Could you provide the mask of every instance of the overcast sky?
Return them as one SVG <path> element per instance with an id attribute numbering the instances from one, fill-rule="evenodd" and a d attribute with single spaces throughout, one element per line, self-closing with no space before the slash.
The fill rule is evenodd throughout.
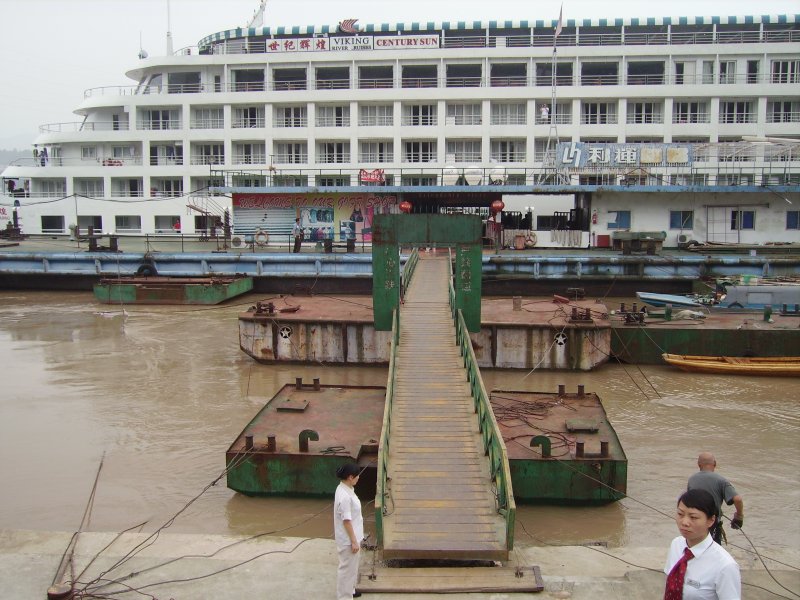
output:
<path id="1" fill-rule="evenodd" d="M 0 89 L 0 149 L 29 148 L 41 124 L 80 120 L 72 112 L 87 88 L 131 84 L 123 73 L 136 64 L 140 45 L 153 57 L 165 53 L 167 24 L 167 0 L 0 0 L 0 22 L 3 26 L 0 42 L 3 79 Z M 268 0 L 264 25 L 336 25 L 341 19 L 358 18 L 361 25 L 376 22 L 407 22 L 421 20 L 557 19 L 561 1 L 536 0 Z M 563 0 L 564 19 L 663 16 L 695 16 L 773 14 L 793 14 L 800 11 L 800 0 L 763 0 L 759 2 L 734 0 L 671 0 L 664 2 L 597 0 Z M 172 37 L 175 49 L 193 45 L 210 33 L 246 25 L 258 7 L 259 0 L 170 0 Z"/>

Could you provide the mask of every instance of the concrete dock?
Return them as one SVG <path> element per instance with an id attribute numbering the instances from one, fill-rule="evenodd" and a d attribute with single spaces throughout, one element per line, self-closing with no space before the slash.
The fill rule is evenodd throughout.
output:
<path id="1" fill-rule="evenodd" d="M 288 598 L 324 600 L 335 596 L 336 553 L 333 539 L 262 536 L 254 538 L 217 535 L 162 533 L 159 538 L 118 568 L 102 576 L 112 580 L 135 572 L 119 586 L 96 590 L 118 598 L 144 597 L 133 592 L 110 594 L 111 590 L 136 589 L 154 598 L 236 600 L 244 598 Z M 604 599 L 635 600 L 662 597 L 665 577 L 661 571 L 668 547 L 595 548 L 580 546 L 530 546 L 518 545 L 512 553 L 512 564 L 540 567 L 546 589 L 541 593 L 468 593 L 448 596 L 476 600 L 514 600 L 518 598 L 591 600 Z M 0 594 L 4 600 L 27 600 L 45 597 L 72 533 L 1 530 L 0 535 Z M 150 536 L 144 533 L 123 534 L 91 532 L 80 534 L 75 552 L 75 575 L 80 574 L 97 553 L 101 553 L 78 580 L 85 582 L 93 580 Z M 732 553 L 742 569 L 743 597 L 749 600 L 763 600 L 792 596 L 771 579 L 754 554 L 734 548 Z M 774 576 L 789 590 L 800 591 L 800 550 L 759 548 Z M 363 598 L 429 600 L 442 595 L 394 593 L 374 594 L 364 593 Z"/>

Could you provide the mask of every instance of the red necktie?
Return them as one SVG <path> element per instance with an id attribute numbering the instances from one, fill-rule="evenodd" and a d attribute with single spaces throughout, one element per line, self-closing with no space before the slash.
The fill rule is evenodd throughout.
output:
<path id="1" fill-rule="evenodd" d="M 674 566 L 667 577 L 664 600 L 682 600 L 683 596 L 683 592 L 684 580 L 688 561 L 695 557 L 688 547 L 684 551 L 683 555 L 680 559 Z"/>

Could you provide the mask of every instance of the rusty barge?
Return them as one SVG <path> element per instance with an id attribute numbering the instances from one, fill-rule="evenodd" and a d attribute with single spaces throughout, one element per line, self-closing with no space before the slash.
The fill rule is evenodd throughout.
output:
<path id="1" fill-rule="evenodd" d="M 341 463 L 355 461 L 364 469 L 359 486 L 361 497 L 374 496 L 378 453 L 384 409 L 385 387 L 321 385 L 317 379 L 311 385 L 299 379 L 293 384 L 284 385 L 239 434 L 226 452 L 227 486 L 240 493 L 257 496 L 330 496 L 338 482 L 334 472 Z M 579 387 L 576 393 L 567 393 L 562 385 L 556 393 L 508 391 L 493 391 L 490 400 L 507 448 L 515 498 L 518 502 L 592 505 L 609 503 L 624 497 L 627 487 L 627 458 L 598 396 Z"/>

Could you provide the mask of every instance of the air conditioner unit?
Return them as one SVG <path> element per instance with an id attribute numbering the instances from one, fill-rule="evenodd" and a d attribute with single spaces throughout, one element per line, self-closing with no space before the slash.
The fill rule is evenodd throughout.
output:
<path id="1" fill-rule="evenodd" d="M 689 241 L 689 236 L 685 234 L 680 234 L 677 236 L 677 240 L 678 244 L 687 244 Z"/>
<path id="2" fill-rule="evenodd" d="M 236 249 L 240 249 L 247 248 L 247 243 L 243 236 L 235 235 L 231 237 L 231 244 L 232 248 Z"/>

